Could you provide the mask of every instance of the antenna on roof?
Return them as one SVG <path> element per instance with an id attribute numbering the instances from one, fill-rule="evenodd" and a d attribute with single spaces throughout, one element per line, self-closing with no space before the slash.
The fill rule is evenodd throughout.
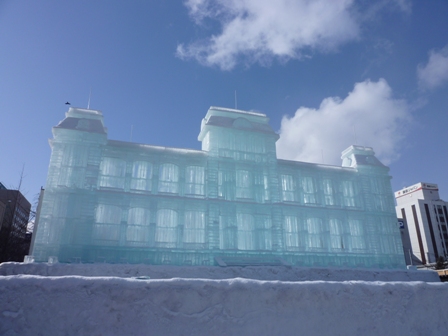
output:
<path id="1" fill-rule="evenodd" d="M 235 109 L 237 109 L 237 93 L 235 89 Z"/>
<path id="2" fill-rule="evenodd" d="M 88 106 L 87 104 L 87 109 L 90 109 L 90 105 L 91 93 L 91 87 L 89 93 Z"/>

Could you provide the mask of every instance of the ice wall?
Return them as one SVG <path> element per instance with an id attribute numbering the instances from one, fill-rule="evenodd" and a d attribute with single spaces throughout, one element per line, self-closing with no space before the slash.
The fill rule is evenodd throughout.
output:
<path id="1" fill-rule="evenodd" d="M 377 160 L 371 148 L 352 146 L 342 153 L 343 167 L 277 160 L 275 146 L 278 136 L 269 126 L 268 119 L 265 114 L 211 107 L 202 122 L 198 139 L 202 142 L 202 150 L 177 149 L 108 140 L 102 114 L 98 111 L 70 108 L 65 119 L 53 128 L 52 151 L 47 183 L 32 253 L 38 261 L 46 261 L 49 256 L 56 256 L 64 262 L 119 262 L 188 265 L 215 265 L 217 261 L 225 264 L 286 263 L 309 266 L 384 267 L 404 267 L 404 258 L 387 167 Z"/>

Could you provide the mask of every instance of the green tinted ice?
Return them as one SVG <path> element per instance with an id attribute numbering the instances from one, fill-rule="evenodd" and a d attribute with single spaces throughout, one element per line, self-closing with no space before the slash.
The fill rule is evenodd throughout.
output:
<path id="1" fill-rule="evenodd" d="M 177 149 L 109 140 L 101 111 L 70 108 L 65 119 L 53 128 L 52 155 L 32 253 L 36 261 L 47 261 L 51 255 L 63 262 L 118 262 L 187 265 L 244 264 L 284 263 L 307 266 L 374 267 L 404 268 L 404 258 L 388 170 L 375 156 L 371 148 L 352 146 L 342 152 L 342 167 L 277 159 L 275 143 L 279 136 L 271 129 L 265 114 L 211 107 L 202 121 L 199 139 L 202 143 L 202 150 Z"/>

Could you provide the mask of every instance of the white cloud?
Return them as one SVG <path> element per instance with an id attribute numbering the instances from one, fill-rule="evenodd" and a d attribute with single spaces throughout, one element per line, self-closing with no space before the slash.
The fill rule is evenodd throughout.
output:
<path id="1" fill-rule="evenodd" d="M 186 4 L 193 19 L 199 24 L 206 19 L 218 20 L 223 28 L 219 35 L 214 35 L 202 42 L 198 41 L 188 45 L 178 45 L 177 54 L 182 59 L 192 58 L 207 66 L 217 66 L 224 70 L 228 70 L 233 68 L 242 55 L 247 63 L 259 62 L 263 64 L 270 62 L 274 56 L 282 60 L 301 57 L 304 50 L 330 51 L 342 44 L 358 38 L 359 34 L 359 27 L 351 11 L 353 0 L 312 0 L 218 0 L 214 1 L 206 0 L 187 0 Z"/>
<path id="2" fill-rule="evenodd" d="M 293 117 L 285 116 L 281 121 L 280 138 L 277 142 L 277 151 L 279 158 L 318 163 L 322 162 L 322 150 L 325 164 L 341 165 L 340 155 L 342 151 L 351 145 L 372 146 L 377 156 L 384 164 L 388 164 L 399 156 L 398 151 L 400 144 L 406 133 L 407 125 L 411 118 L 408 105 L 405 101 L 393 98 L 391 89 L 385 79 L 381 79 L 377 82 L 367 81 L 355 84 L 353 91 L 344 99 L 337 97 L 331 97 L 324 99 L 318 109 L 300 107 Z"/>
<path id="3" fill-rule="evenodd" d="M 221 24 L 221 32 L 204 40 L 196 41 L 188 45 L 180 44 L 177 48 L 177 56 L 183 59 L 195 59 L 205 66 L 217 66 L 224 70 L 231 70 L 238 62 L 242 61 L 247 64 L 258 62 L 264 65 L 269 63 L 275 58 L 284 61 L 291 59 L 298 59 L 311 52 L 325 52 L 332 51 L 345 43 L 358 39 L 360 35 L 360 24 L 369 21 L 375 21 L 383 10 L 397 10 L 410 14 L 412 6 L 410 0 L 379 0 L 371 2 L 348 0 L 191 0 L 186 0 L 185 4 L 189 11 L 190 16 L 196 24 L 206 27 L 208 20 Z"/>
<path id="4" fill-rule="evenodd" d="M 376 0 L 374 1 L 357 1 L 357 5 L 362 8 L 361 13 L 362 19 L 367 21 L 372 20 L 376 21 L 380 18 L 384 11 L 399 11 L 407 15 L 410 15 L 412 11 L 412 0 Z"/>
<path id="5" fill-rule="evenodd" d="M 412 10 L 412 1 L 410 0 L 392 0 L 392 2 L 395 2 L 397 6 L 398 6 L 400 10 L 407 14 L 410 14 Z"/>
<path id="6" fill-rule="evenodd" d="M 444 82 L 448 81 L 448 45 L 438 52 L 432 49 L 429 53 L 429 62 L 425 65 L 419 65 L 417 69 L 417 73 L 419 81 L 420 87 L 428 89 L 432 89 L 442 85 Z"/>

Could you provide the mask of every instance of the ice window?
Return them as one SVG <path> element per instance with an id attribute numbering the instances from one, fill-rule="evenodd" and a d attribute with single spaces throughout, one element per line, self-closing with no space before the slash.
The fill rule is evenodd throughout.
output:
<path id="1" fill-rule="evenodd" d="M 384 195 L 373 195 L 374 197 L 375 209 L 379 211 L 385 211 L 387 207 L 386 204 L 386 200 Z"/>
<path id="2" fill-rule="evenodd" d="M 61 165 L 64 166 L 78 167 L 82 167 L 86 166 L 87 162 L 87 148 L 86 146 L 70 144 L 65 144 L 62 150 L 62 158 Z"/>
<path id="3" fill-rule="evenodd" d="M 281 175 L 282 196 L 283 201 L 295 201 L 294 189 L 294 183 L 293 176 L 289 175 Z"/>
<path id="4" fill-rule="evenodd" d="M 350 238 L 351 244 L 351 248 L 352 250 L 356 250 L 365 249 L 366 245 L 365 246 L 364 232 L 362 222 L 359 220 L 349 220 Z"/>
<path id="5" fill-rule="evenodd" d="M 257 230 L 256 228 L 257 233 L 256 238 L 257 249 L 262 250 L 271 250 L 272 248 L 272 236 L 271 232 L 272 226 L 271 218 L 268 216 L 262 216 L 258 218 L 257 223 Z"/>
<path id="6" fill-rule="evenodd" d="M 118 206 L 101 204 L 97 206 L 95 216 L 95 222 L 100 223 L 105 223 L 120 224 L 122 211 Z"/>
<path id="7" fill-rule="evenodd" d="M 82 188 L 84 185 L 84 172 L 82 168 L 72 167 L 61 167 L 59 174 L 58 181 L 58 185 L 61 186 L 69 187 L 74 188 Z"/>
<path id="8" fill-rule="evenodd" d="M 381 189 L 379 181 L 375 178 L 371 178 L 370 180 L 372 193 L 379 194 L 381 193 Z"/>
<path id="9" fill-rule="evenodd" d="M 220 249 L 236 249 L 236 235 L 237 233 L 235 220 L 234 216 L 220 216 L 219 220 L 220 234 Z"/>
<path id="10" fill-rule="evenodd" d="M 283 222 L 284 230 L 284 236 L 286 249 L 294 248 L 300 246 L 299 237 L 299 230 L 298 221 L 296 217 L 294 216 L 284 216 L 284 224 Z"/>
<path id="11" fill-rule="evenodd" d="M 218 196 L 227 200 L 233 200 L 235 197 L 235 170 L 230 168 L 231 169 L 225 168 L 220 168 L 220 171 L 218 173 Z"/>
<path id="12" fill-rule="evenodd" d="M 111 205 L 101 204 L 97 206 L 95 213 L 95 222 L 93 230 L 93 238 L 99 240 L 118 241 L 120 233 L 120 227 L 122 212 L 121 208 Z"/>
<path id="13" fill-rule="evenodd" d="M 132 172 L 131 189 L 136 190 L 151 191 L 152 166 L 149 162 L 141 161 L 137 161 L 133 163 Z"/>
<path id="14" fill-rule="evenodd" d="M 246 170 L 237 170 L 236 173 L 236 197 L 239 198 L 244 198 L 248 199 L 252 198 L 252 181 L 250 172 Z"/>
<path id="15" fill-rule="evenodd" d="M 383 234 L 393 234 L 395 233 L 396 225 L 396 221 L 394 218 L 392 221 L 388 220 L 385 218 L 382 217 L 378 219 L 379 231 Z"/>
<path id="16" fill-rule="evenodd" d="M 268 181 L 268 177 L 269 176 L 265 175 L 263 177 L 263 190 L 264 200 L 267 201 L 270 199 L 269 185 Z"/>
<path id="17" fill-rule="evenodd" d="M 329 221 L 330 237 L 331 248 L 334 250 L 343 250 L 345 247 L 343 236 L 342 222 L 338 219 L 330 219 Z"/>
<path id="18" fill-rule="evenodd" d="M 205 180 L 204 171 L 204 167 L 198 166 L 190 166 L 186 168 L 185 185 L 185 195 L 204 195 Z"/>
<path id="19" fill-rule="evenodd" d="M 329 205 L 331 206 L 335 204 L 334 199 L 333 185 L 331 180 L 329 179 L 323 179 L 322 184 L 323 182 L 323 191 L 324 195 L 325 205 Z"/>
<path id="20" fill-rule="evenodd" d="M 393 236 L 385 236 L 381 238 L 380 243 L 382 251 L 382 253 L 389 254 L 397 254 L 398 248 L 397 250 L 397 245 L 396 238 Z"/>
<path id="21" fill-rule="evenodd" d="M 128 217 L 127 224 L 128 222 L 126 233 L 126 240 L 130 242 L 147 242 L 149 238 L 149 233 L 150 213 L 148 209 L 142 208 L 131 208 L 128 213 Z"/>
<path id="22" fill-rule="evenodd" d="M 115 158 L 103 157 L 100 166 L 100 175 L 101 173 L 99 185 L 102 187 L 114 188 L 123 189 L 125 182 L 126 166 L 126 162 L 123 160 Z"/>
<path id="23" fill-rule="evenodd" d="M 83 146 L 70 144 L 66 144 L 61 151 L 62 154 L 61 163 L 57 184 L 61 186 L 80 188 L 84 187 L 84 167 L 86 167 L 87 161 L 87 147 Z"/>
<path id="24" fill-rule="evenodd" d="M 174 193 L 178 193 L 178 189 L 179 169 L 177 165 L 171 164 L 162 164 L 160 167 L 159 177 L 158 192 Z"/>
<path id="25" fill-rule="evenodd" d="M 355 194 L 354 185 L 352 181 L 342 181 L 341 185 L 342 191 L 343 201 L 343 205 L 346 206 L 351 207 L 355 207 Z"/>
<path id="26" fill-rule="evenodd" d="M 308 218 L 307 220 L 308 238 L 308 246 L 311 248 L 323 248 L 324 246 L 324 240 L 323 233 L 322 220 L 319 218 Z"/>
<path id="27" fill-rule="evenodd" d="M 241 214 L 237 214 L 237 225 L 238 229 L 237 236 L 237 244 L 239 250 L 254 250 L 254 217 L 250 214 L 243 214 L 239 213 Z"/>
<path id="28" fill-rule="evenodd" d="M 314 184 L 313 178 L 309 177 L 303 177 L 302 180 L 303 198 L 303 202 L 306 204 L 311 204 L 316 203 L 316 197 L 315 192 L 316 192 Z"/>
<path id="29" fill-rule="evenodd" d="M 205 243 L 205 213 L 200 211 L 186 211 L 184 218 L 184 224 L 183 239 L 184 243 Z"/>
<path id="30" fill-rule="evenodd" d="M 168 209 L 160 209 L 157 213 L 157 219 L 155 236 L 155 240 L 159 247 L 176 247 L 177 237 L 178 215 L 176 211 Z"/>

